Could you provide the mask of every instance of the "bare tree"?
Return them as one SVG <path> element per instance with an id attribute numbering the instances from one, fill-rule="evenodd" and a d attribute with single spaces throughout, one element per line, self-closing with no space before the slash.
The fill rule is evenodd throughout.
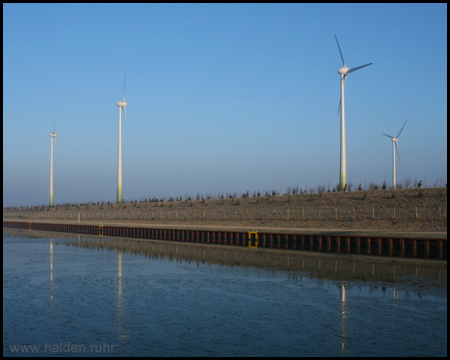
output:
<path id="1" fill-rule="evenodd" d="M 325 186 L 323 185 L 319 185 L 316 187 L 317 193 L 319 193 L 320 194 L 325 192 Z"/>
<path id="2" fill-rule="evenodd" d="M 409 189 L 411 187 L 412 181 L 411 177 L 407 177 L 403 180 L 403 184 L 405 189 Z"/>
<path id="3" fill-rule="evenodd" d="M 369 184 L 369 189 L 370 191 L 374 190 L 378 190 L 378 185 L 374 182 L 370 181 Z"/>

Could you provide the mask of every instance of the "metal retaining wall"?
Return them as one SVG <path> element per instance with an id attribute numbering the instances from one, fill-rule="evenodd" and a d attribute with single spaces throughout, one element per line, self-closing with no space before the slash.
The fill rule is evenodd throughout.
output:
<path id="1" fill-rule="evenodd" d="M 372 255 L 447 260 L 447 239 L 402 238 L 398 237 L 384 237 L 302 234 L 284 234 L 258 232 L 258 247 L 273 248 L 338 253 Z M 75 233 L 90 235 L 173 241 L 241 246 L 254 245 L 254 239 L 249 239 L 249 232 L 224 231 L 190 230 L 158 228 L 71 224 L 56 224 L 48 223 L 3 221 L 3 227 Z"/>

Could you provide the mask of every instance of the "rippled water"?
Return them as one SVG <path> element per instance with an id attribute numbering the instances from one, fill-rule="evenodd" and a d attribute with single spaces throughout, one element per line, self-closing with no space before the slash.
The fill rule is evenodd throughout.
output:
<path id="1" fill-rule="evenodd" d="M 375 260 L 358 260 L 354 257 L 321 257 L 290 252 L 265 251 L 215 246 L 202 246 L 90 238 L 82 239 L 74 235 L 3 229 L 3 355 L 14 356 L 238 356 L 447 356 L 447 262 L 406 262 L 380 263 Z"/>

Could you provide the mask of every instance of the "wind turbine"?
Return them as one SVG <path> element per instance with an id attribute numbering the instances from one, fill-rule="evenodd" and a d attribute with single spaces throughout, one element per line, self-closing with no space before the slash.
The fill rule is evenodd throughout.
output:
<path id="1" fill-rule="evenodd" d="M 338 114 L 340 113 L 340 185 L 341 191 L 345 190 L 347 185 L 346 166 L 346 148 L 345 125 L 345 109 L 344 92 L 344 88 L 347 76 L 351 73 L 355 71 L 370 65 L 374 62 L 368 64 L 357 67 L 350 69 L 346 66 L 336 35 L 335 37 L 342 61 L 343 65 L 338 71 L 341 76 L 340 96 L 340 102 L 338 110 Z"/>
<path id="2" fill-rule="evenodd" d="M 396 168 L 395 153 L 397 149 L 397 153 L 399 160 L 399 164 L 400 162 L 399 150 L 397 142 L 400 135 L 403 129 L 406 124 L 407 120 L 406 120 L 403 126 L 400 131 L 396 137 L 391 136 L 383 133 L 383 135 L 384 135 L 392 139 L 393 145 L 393 188 L 396 189 Z"/>
<path id="3" fill-rule="evenodd" d="M 118 156 L 118 177 L 117 198 L 117 202 L 120 203 L 123 201 L 122 186 L 122 155 L 121 132 L 121 116 L 122 108 L 123 108 L 125 119 L 125 123 L 126 121 L 126 108 L 127 104 L 125 100 L 125 72 L 124 74 L 124 85 L 123 100 L 118 102 L 117 105 L 119 108 L 119 133 Z M 127 131 L 127 137 L 128 135 L 128 129 Z M 126 129 L 127 127 L 127 122 L 126 124 Z"/>
<path id="4" fill-rule="evenodd" d="M 51 141 L 51 154 L 50 173 L 50 205 L 48 206 L 52 206 L 54 205 L 53 202 L 53 139 L 55 142 L 55 146 L 56 144 L 56 138 L 57 134 L 54 127 L 54 132 L 52 133 L 50 133 Z"/>

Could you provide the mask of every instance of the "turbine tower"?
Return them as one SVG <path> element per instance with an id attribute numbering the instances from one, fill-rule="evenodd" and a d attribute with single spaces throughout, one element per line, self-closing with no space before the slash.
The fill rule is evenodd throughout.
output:
<path id="1" fill-rule="evenodd" d="M 125 100 L 125 73 L 124 75 L 124 85 L 123 100 L 118 102 L 117 105 L 119 108 L 119 132 L 118 143 L 119 141 L 118 148 L 118 176 L 117 199 L 117 203 L 121 203 L 123 199 L 122 188 L 122 155 L 121 132 L 121 116 L 122 108 L 123 108 L 125 119 L 125 123 L 126 121 L 126 108 L 127 104 Z M 128 131 L 127 129 L 127 133 L 128 135 Z"/>
<path id="2" fill-rule="evenodd" d="M 344 88 L 347 76 L 352 72 L 373 64 L 373 62 L 368 64 L 357 67 L 350 69 L 346 66 L 336 35 L 335 37 L 342 61 L 343 65 L 337 72 L 341 75 L 340 92 L 340 102 L 338 110 L 338 114 L 340 113 L 340 188 L 343 192 L 347 185 L 346 162 L 346 147 L 345 124 L 345 109 L 344 92 Z"/>
<path id="3" fill-rule="evenodd" d="M 399 159 L 399 164 L 400 162 L 399 150 L 397 142 L 401 132 L 406 124 L 407 120 L 406 120 L 403 126 L 400 131 L 396 137 L 391 136 L 383 133 L 383 135 L 384 135 L 392 139 L 393 145 L 393 188 L 396 189 L 396 168 L 395 153 L 397 150 L 397 154 Z"/>
<path id="4" fill-rule="evenodd" d="M 50 133 L 51 141 L 51 153 L 50 172 L 50 199 L 49 206 L 53 206 L 54 205 L 53 200 L 53 139 L 55 142 L 55 146 L 56 144 L 56 138 L 57 134 L 54 128 L 54 132 L 52 133 Z"/>

